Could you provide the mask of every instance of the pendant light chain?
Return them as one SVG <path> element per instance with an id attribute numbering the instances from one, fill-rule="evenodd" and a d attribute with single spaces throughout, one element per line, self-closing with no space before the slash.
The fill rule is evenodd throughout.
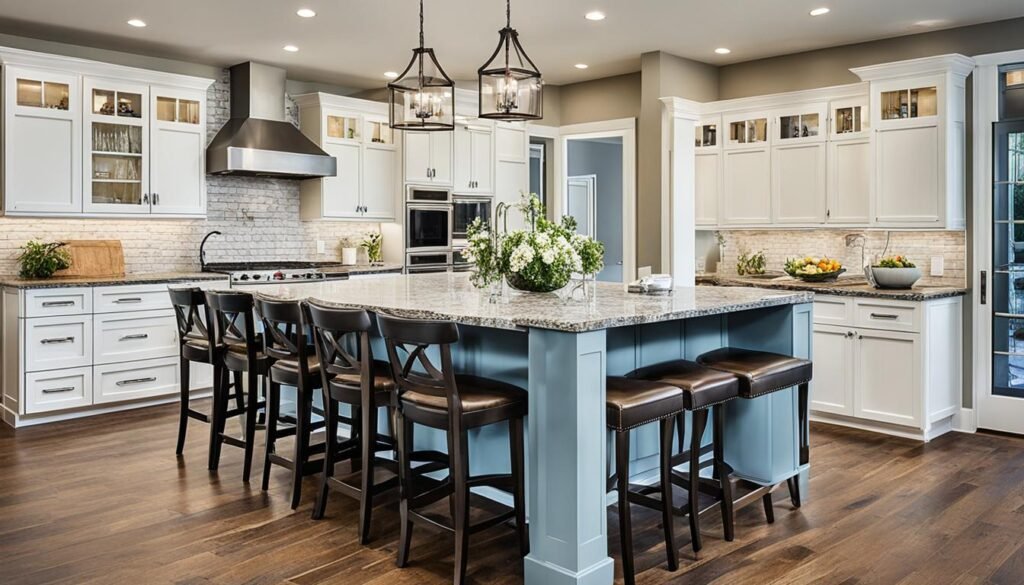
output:
<path id="1" fill-rule="evenodd" d="M 388 84 L 389 96 L 389 127 L 398 130 L 427 131 L 454 131 L 454 103 L 455 83 L 445 72 L 437 60 L 433 50 L 425 46 L 425 17 L 424 0 L 419 0 L 419 46 L 413 50 L 413 57 L 406 69 L 393 81 Z"/>
<path id="2" fill-rule="evenodd" d="M 424 4 L 423 0 L 420 0 L 419 5 L 419 46 L 422 50 L 425 44 L 424 29 Z"/>

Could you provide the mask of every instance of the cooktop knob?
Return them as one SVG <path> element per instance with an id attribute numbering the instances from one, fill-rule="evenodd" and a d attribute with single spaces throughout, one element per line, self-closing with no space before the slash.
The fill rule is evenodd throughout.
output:
<path id="1" fill-rule="evenodd" d="M 246 281 L 249 280 L 249 275 L 247 274 L 242 274 L 238 279 L 242 281 Z"/>
<path id="2" fill-rule="evenodd" d="M 255 274 L 251 277 L 255 280 L 260 280 L 262 277 L 263 276 L 259 274 Z"/>
<path id="3" fill-rule="evenodd" d="M 285 276 L 283 272 L 279 271 L 278 271 L 273 274 L 273 279 L 276 280 L 284 280 Z"/>

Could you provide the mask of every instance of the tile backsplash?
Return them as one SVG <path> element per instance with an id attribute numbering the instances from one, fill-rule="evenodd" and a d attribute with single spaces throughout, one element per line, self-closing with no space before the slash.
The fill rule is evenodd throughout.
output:
<path id="1" fill-rule="evenodd" d="M 917 264 L 926 276 L 930 273 L 931 258 L 941 256 L 944 264 L 944 277 L 966 279 L 966 233 L 962 231 L 875 231 L 831 229 L 814 230 L 733 230 L 720 232 L 725 239 L 723 259 L 718 268 L 719 273 L 734 273 L 738 256 L 742 253 L 764 251 L 769 270 L 781 270 L 787 258 L 806 256 L 826 256 L 839 259 L 850 273 L 862 273 L 860 244 L 846 246 L 846 236 L 852 234 L 864 235 L 864 258 L 869 261 L 882 254 L 886 247 L 887 233 L 889 237 L 887 255 L 905 255 Z M 703 238 L 711 244 L 708 254 L 709 258 L 717 257 L 713 238 Z M 706 265 L 710 268 L 713 262 L 709 260 Z"/>
<path id="2" fill-rule="evenodd" d="M 124 247 L 126 270 L 132 273 L 199 270 L 198 249 L 203 236 L 211 230 L 221 231 L 223 235 L 211 237 L 207 245 L 207 261 L 282 260 L 339 260 L 342 239 L 359 240 L 363 234 L 380 229 L 378 224 L 322 221 L 300 221 L 299 216 L 300 182 L 292 180 L 241 177 L 207 176 L 208 209 L 206 219 L 65 219 L 0 217 L 0 274 L 16 274 L 19 247 L 29 240 L 120 239 Z M 230 116 L 229 106 L 230 84 L 228 70 L 208 90 L 207 139 L 212 138 Z M 316 254 L 316 240 L 325 240 L 327 253 Z M 292 107 L 287 109 L 294 122 L 298 111 Z"/>

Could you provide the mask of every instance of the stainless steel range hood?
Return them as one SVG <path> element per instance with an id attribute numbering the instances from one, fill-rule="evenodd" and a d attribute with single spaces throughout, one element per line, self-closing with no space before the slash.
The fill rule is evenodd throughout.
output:
<path id="1" fill-rule="evenodd" d="M 211 174 L 288 178 L 299 179 L 334 176 L 338 173 L 336 160 L 321 149 L 285 119 L 285 70 L 248 61 L 231 68 L 231 118 L 220 130 L 207 148 L 207 170 Z"/>

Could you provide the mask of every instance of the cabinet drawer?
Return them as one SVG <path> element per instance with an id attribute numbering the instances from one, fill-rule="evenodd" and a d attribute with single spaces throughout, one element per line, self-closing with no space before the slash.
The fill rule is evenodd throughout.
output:
<path id="1" fill-rule="evenodd" d="M 90 288 L 52 288 L 50 289 L 33 289 L 25 292 L 25 305 L 23 313 L 23 317 L 41 317 L 86 314 L 92 312 L 92 292 Z"/>
<path id="2" fill-rule="evenodd" d="M 141 311 L 167 309 L 172 309 L 167 284 L 157 284 L 153 285 L 142 285 L 97 287 L 93 289 L 94 313 L 109 313 L 129 311 Z"/>
<path id="3" fill-rule="evenodd" d="M 919 313 L 917 305 L 912 303 L 900 304 L 889 302 L 873 302 L 865 300 L 858 300 L 855 305 L 855 326 L 866 328 L 896 331 L 904 331 L 915 332 L 919 331 Z"/>
<path id="4" fill-rule="evenodd" d="M 92 368 L 88 367 L 57 370 L 48 372 L 30 373 L 25 375 L 25 414 L 31 414 L 73 408 L 91 405 L 93 396 L 92 385 Z"/>
<path id="5" fill-rule="evenodd" d="M 814 323 L 825 325 L 853 325 L 852 312 L 852 299 L 826 295 L 816 295 L 814 302 Z"/>
<path id="6" fill-rule="evenodd" d="M 176 321 L 172 311 L 146 311 L 112 314 L 96 314 L 93 319 L 94 343 L 94 364 L 107 364 L 127 361 L 178 356 L 177 329 Z"/>
<path id="7" fill-rule="evenodd" d="M 22 320 L 24 331 L 24 339 L 25 371 L 29 372 L 88 366 L 92 364 L 92 315 L 80 316 L 45 317 Z"/>
<path id="8" fill-rule="evenodd" d="M 162 358 L 160 359 L 120 364 L 97 365 L 93 368 L 94 386 L 94 403 L 99 404 L 153 397 L 179 392 L 179 363 L 177 358 Z"/>

